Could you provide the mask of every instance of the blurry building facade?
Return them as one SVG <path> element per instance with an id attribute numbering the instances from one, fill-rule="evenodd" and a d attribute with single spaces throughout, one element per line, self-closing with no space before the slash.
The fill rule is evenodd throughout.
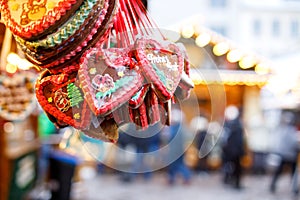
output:
<path id="1" fill-rule="evenodd" d="M 187 0 L 183 2 L 178 0 L 166 0 L 162 2 L 151 0 L 149 6 L 150 12 L 160 26 L 181 32 L 180 42 L 184 43 L 187 50 L 192 67 L 192 76 L 197 73 L 199 77 L 192 77 L 195 83 L 195 90 L 201 113 L 207 114 L 211 120 L 217 120 L 222 114 L 221 110 L 227 105 L 233 104 L 242 109 L 249 146 L 252 151 L 258 153 L 266 153 L 270 148 L 271 142 L 266 142 L 271 136 L 271 132 L 268 126 L 271 122 L 265 120 L 271 111 L 266 111 L 261 103 L 261 90 L 268 81 L 265 75 L 274 72 L 275 65 L 272 61 L 277 62 L 280 57 L 293 52 L 299 52 L 300 32 L 300 1 L 286 0 L 269 0 L 265 1 L 253 0 Z M 215 48 L 220 43 L 223 48 L 220 54 Z M 167 13 L 163 4 L 173 6 Z M 233 54 L 234 50 L 240 55 Z M 188 103 L 183 106 L 188 107 Z"/>
<path id="2" fill-rule="evenodd" d="M 196 16 L 199 24 L 219 33 L 233 40 L 247 49 L 253 50 L 265 56 L 270 57 L 279 56 L 285 53 L 286 51 L 297 50 L 297 45 L 300 41 L 300 1 L 292 0 L 267 0 L 263 1 L 255 0 L 187 0 L 183 2 L 179 0 L 172 1 L 168 0 L 163 2 L 152 0 L 149 7 L 152 15 L 160 25 L 166 27 L 183 20 L 189 17 Z M 172 9 L 165 13 L 163 4 L 172 5 Z"/>

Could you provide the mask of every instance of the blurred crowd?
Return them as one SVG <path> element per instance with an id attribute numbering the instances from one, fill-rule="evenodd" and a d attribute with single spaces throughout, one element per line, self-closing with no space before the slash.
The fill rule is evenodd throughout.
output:
<path id="1" fill-rule="evenodd" d="M 47 181 L 51 183 L 48 187 L 53 190 L 53 178 L 57 182 L 64 181 L 60 185 L 68 183 L 66 188 L 56 192 L 61 195 L 69 191 L 76 172 L 75 166 L 81 163 L 77 157 L 90 155 L 92 160 L 97 160 L 97 173 L 107 173 L 111 172 L 118 175 L 121 182 L 128 183 L 141 179 L 148 182 L 153 178 L 154 173 L 159 173 L 163 175 L 166 183 L 171 186 L 180 184 L 190 185 L 194 177 L 199 174 L 208 176 L 215 172 L 222 173 L 220 184 L 238 190 L 242 189 L 248 184 L 243 181 L 243 177 L 247 174 L 267 173 L 270 177 L 269 184 L 269 193 L 276 193 L 278 181 L 283 173 L 289 171 L 291 175 L 291 183 L 290 188 L 293 194 L 298 195 L 297 165 L 298 161 L 299 141 L 298 131 L 295 125 L 296 119 L 294 114 L 290 112 L 282 112 L 280 122 L 274 130 L 272 150 L 265 155 L 264 160 L 259 158 L 259 162 L 263 162 L 263 170 L 255 168 L 253 158 L 257 155 L 249 148 L 241 111 L 235 106 L 228 106 L 225 110 L 223 123 L 211 122 L 205 116 L 197 116 L 188 123 L 183 112 L 178 109 L 173 109 L 169 127 L 158 123 L 146 129 L 137 129 L 134 124 L 127 124 L 119 128 L 119 141 L 115 144 L 110 144 L 89 138 L 84 138 L 81 134 L 65 131 L 63 139 L 60 146 L 78 156 L 71 158 L 55 153 L 46 146 L 41 164 L 42 181 Z M 45 177 L 48 162 L 51 177 Z M 83 156 L 83 149 L 87 150 L 87 154 Z M 63 161 L 58 157 L 63 157 Z"/>

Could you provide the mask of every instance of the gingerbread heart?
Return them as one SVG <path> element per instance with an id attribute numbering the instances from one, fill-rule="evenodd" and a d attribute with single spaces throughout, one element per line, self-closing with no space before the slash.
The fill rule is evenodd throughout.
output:
<path id="1" fill-rule="evenodd" d="M 48 71 L 44 71 L 39 78 L 36 83 L 36 96 L 40 104 L 45 111 L 52 116 L 56 118 L 60 125 L 63 124 L 67 124 L 74 127 L 78 129 L 84 129 L 89 125 L 90 121 L 91 113 L 86 102 L 83 97 L 79 83 L 79 81 L 76 81 L 77 72 L 75 71 L 68 73 L 64 73 L 56 75 L 51 75 Z"/>
<path id="2" fill-rule="evenodd" d="M 12 32 L 13 34 L 25 39 L 33 40 L 44 36 L 54 30 L 61 25 L 67 21 L 68 19 L 79 7 L 82 4 L 83 0 L 20 0 L 16 1 L 6 0 L 2 0 L 1 3 L 1 14 L 7 26 Z"/>
<path id="3" fill-rule="evenodd" d="M 135 55 L 138 62 L 143 72 L 145 77 L 154 87 L 154 89 L 158 96 L 164 101 L 170 99 L 173 95 L 179 83 L 183 69 L 184 65 L 184 59 L 182 54 L 179 48 L 174 44 L 170 43 L 163 45 L 156 41 L 152 39 L 138 39 L 135 44 Z"/>
<path id="4" fill-rule="evenodd" d="M 21 71 L 11 76 L 7 76 L 1 75 L 0 78 L 0 117 L 6 120 L 12 121 L 19 120 L 23 120 L 31 114 L 36 107 L 36 102 L 34 96 L 34 82 L 37 76 L 33 73 L 24 71 Z"/>
<path id="5" fill-rule="evenodd" d="M 142 87 L 144 79 L 140 73 L 134 68 L 130 64 L 131 59 L 127 56 L 128 49 L 98 49 L 94 48 L 85 53 L 80 62 L 80 68 L 78 73 L 79 77 L 85 97 L 91 109 L 96 116 L 105 116 L 121 106 L 125 103 Z"/>

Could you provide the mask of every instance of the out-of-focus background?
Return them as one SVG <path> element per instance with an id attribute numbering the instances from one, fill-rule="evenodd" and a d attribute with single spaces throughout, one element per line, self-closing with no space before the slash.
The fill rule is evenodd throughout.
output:
<path id="1" fill-rule="evenodd" d="M 189 99 L 180 103 L 181 131 L 183 136 L 173 146 L 168 144 L 176 125 L 163 129 L 153 129 L 154 136 L 147 140 L 139 140 L 133 137 L 124 137 L 126 131 L 121 135 L 118 144 L 111 144 L 89 138 L 71 128 L 57 130 L 40 109 L 35 109 L 28 118 L 12 122 L 1 118 L 0 143 L 0 199 L 89 199 L 93 200 L 152 199 L 235 199 L 239 200 L 298 199 L 298 149 L 300 121 L 300 0 L 147 0 L 147 7 L 149 14 L 169 39 L 185 46 L 191 65 L 190 74 L 195 86 Z M 15 53 L 1 52 L 2 55 L 10 55 L 1 61 L 1 66 L 5 61 L 5 69 L 11 73 L 18 67 L 31 67 L 25 60 L 16 55 L 21 54 L 12 38 L 7 37 L 5 26 L 0 23 L 0 40 L 3 46 L 9 45 L 8 50 Z M 169 153 L 175 152 L 180 148 L 185 148 L 184 154 L 177 159 L 168 162 Z M 154 152 L 165 146 L 169 147 L 167 151 Z M 153 153 L 145 156 L 148 151 Z"/>

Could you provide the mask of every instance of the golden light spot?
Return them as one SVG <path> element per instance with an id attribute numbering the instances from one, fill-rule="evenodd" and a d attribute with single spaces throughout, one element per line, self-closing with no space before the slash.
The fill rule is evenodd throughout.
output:
<path id="1" fill-rule="evenodd" d="M 191 25 L 186 25 L 182 28 L 181 33 L 184 38 L 190 38 L 194 35 L 195 31 L 193 26 Z"/>
<path id="2" fill-rule="evenodd" d="M 204 33 L 200 34 L 196 39 L 195 42 L 199 47 L 203 47 L 209 44 L 211 40 L 211 36 L 210 35 L 206 33 Z"/>
<path id="3" fill-rule="evenodd" d="M 52 103 L 53 102 L 53 98 L 51 97 L 49 97 L 48 100 L 49 103 Z"/>
<path id="4" fill-rule="evenodd" d="M 240 68 L 244 69 L 248 69 L 252 67 L 256 64 L 255 58 L 252 56 L 246 56 L 242 58 L 239 62 L 239 64 Z"/>
<path id="5" fill-rule="evenodd" d="M 17 66 L 15 65 L 13 65 L 9 63 L 7 63 L 6 68 L 6 70 L 7 72 L 12 74 L 16 72 L 17 70 Z"/>
<path id="6" fill-rule="evenodd" d="M 237 49 L 236 49 L 229 51 L 229 53 L 227 55 L 227 59 L 230 63 L 234 63 L 239 61 L 242 57 L 243 55 L 241 51 Z"/>
<path id="7" fill-rule="evenodd" d="M 228 52 L 229 50 L 229 45 L 225 42 L 221 42 L 217 44 L 213 47 L 213 53 L 217 56 L 221 56 Z"/>

